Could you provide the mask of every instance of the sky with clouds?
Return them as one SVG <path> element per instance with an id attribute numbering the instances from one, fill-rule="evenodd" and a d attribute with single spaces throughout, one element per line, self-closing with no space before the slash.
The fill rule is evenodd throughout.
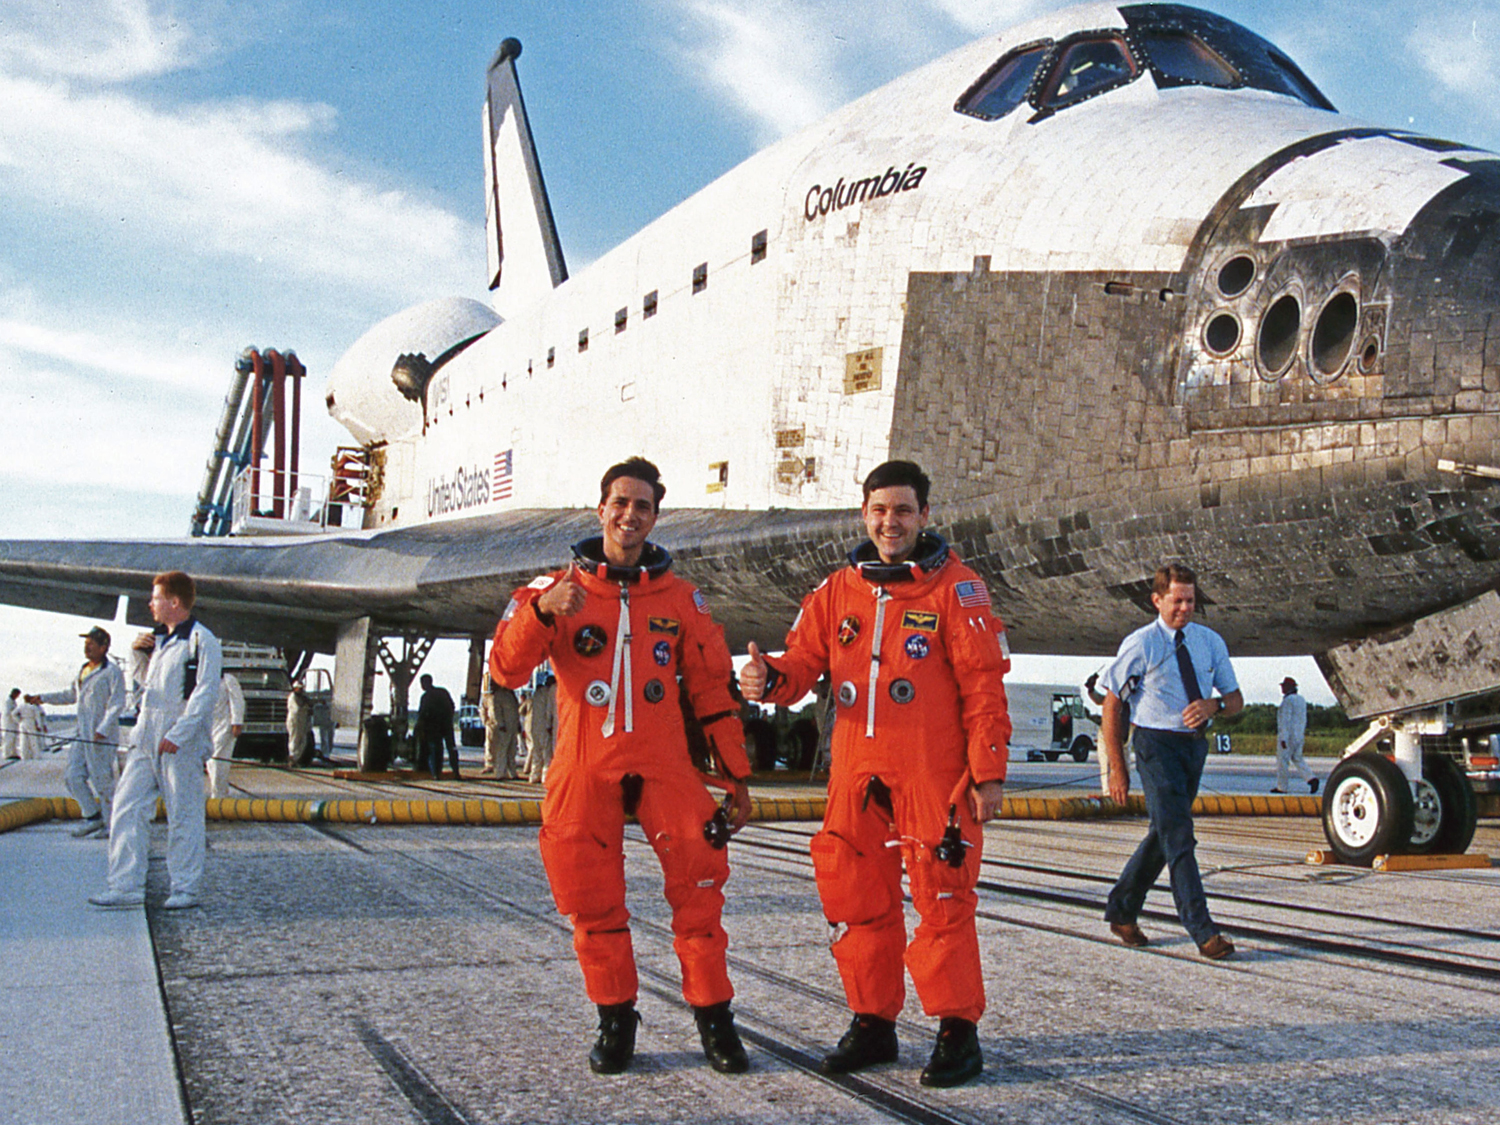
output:
<path id="1" fill-rule="evenodd" d="M 319 409 L 321 379 L 346 347 L 379 318 L 436 295 L 485 297 L 480 114 L 485 69 L 502 37 L 522 40 L 521 79 L 569 267 L 575 271 L 753 152 L 901 73 L 970 40 L 1061 4 L 1035 0 L 637 0 L 619 3 L 338 0 L 6 0 L 0 11 L 0 538 L 183 535 L 235 357 L 247 346 L 295 350 L 313 375 L 304 426 L 304 466 L 321 462 L 348 436 Z M 1500 150 L 1500 3 L 1423 5 L 1383 0 L 1224 0 L 1212 6 L 1281 45 L 1344 113 Z M 63 683 L 77 665 L 73 620 L 0 608 L 0 681 L 34 688 Z M 1042 663 L 1032 678 L 1071 677 L 1075 667 Z"/>

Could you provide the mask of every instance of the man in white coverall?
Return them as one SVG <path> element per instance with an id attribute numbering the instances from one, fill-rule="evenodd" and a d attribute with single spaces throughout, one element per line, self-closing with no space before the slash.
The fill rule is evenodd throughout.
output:
<path id="1" fill-rule="evenodd" d="M 19 721 L 18 706 L 21 693 L 19 688 L 15 688 L 5 697 L 0 715 L 0 755 L 6 760 L 19 759 Z"/>
<path id="2" fill-rule="evenodd" d="M 70 687 L 59 691 L 28 697 L 30 702 L 46 704 L 76 704 L 76 735 L 70 743 L 65 778 L 66 789 L 80 807 L 82 821 L 72 829 L 72 836 L 85 839 L 108 831 L 113 793 L 115 760 L 119 739 L 119 720 L 125 704 L 126 689 L 122 669 L 107 658 L 111 634 L 97 625 L 82 635 L 86 660 Z"/>
<path id="3" fill-rule="evenodd" d="M 1304 756 L 1304 744 L 1307 722 L 1307 703 L 1299 693 L 1296 680 L 1288 676 L 1282 682 L 1283 699 L 1278 709 L 1277 772 L 1273 793 L 1283 793 L 1288 791 L 1290 775 L 1294 771 L 1308 784 L 1310 792 L 1315 794 L 1318 789 L 1319 779 L 1307 765 Z"/>
<path id="4" fill-rule="evenodd" d="M 227 796 L 229 774 L 237 739 L 243 731 L 245 712 L 245 699 L 237 677 L 227 672 L 221 676 L 220 691 L 214 710 L 212 732 L 213 751 L 207 767 L 210 798 L 223 798 Z"/>
<path id="5" fill-rule="evenodd" d="M 152 652 L 141 695 L 141 707 L 126 763 L 116 793 L 111 829 L 107 889 L 88 900 L 101 907 L 131 907 L 143 904 L 150 828 L 159 794 L 167 809 L 167 863 L 171 886 L 165 909 L 197 907 L 205 850 L 204 769 L 212 750 L 212 721 L 222 677 L 221 647 L 217 638 L 192 616 L 196 588 L 190 576 L 174 570 L 155 576 L 149 606 L 157 625 Z"/>
<path id="6" fill-rule="evenodd" d="M 556 678 L 549 670 L 532 694 L 526 724 L 526 733 L 530 749 L 527 762 L 526 779 L 534 783 L 542 783 L 545 779 L 546 771 L 554 755 L 556 728 Z"/>
<path id="7" fill-rule="evenodd" d="M 30 701 L 28 697 L 23 696 L 17 710 L 20 732 L 20 759 L 25 760 L 38 760 L 46 748 L 46 733 L 45 716 L 41 706 Z"/>

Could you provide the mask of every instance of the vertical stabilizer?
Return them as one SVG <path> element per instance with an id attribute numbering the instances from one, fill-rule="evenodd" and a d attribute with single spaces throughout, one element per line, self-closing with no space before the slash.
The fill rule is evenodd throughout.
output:
<path id="1" fill-rule="evenodd" d="M 503 41 L 488 71 L 488 86 L 484 111 L 487 237 L 489 282 L 497 309 L 517 307 L 562 283 L 568 275 L 527 118 L 515 66 L 522 45 L 512 37 Z"/>

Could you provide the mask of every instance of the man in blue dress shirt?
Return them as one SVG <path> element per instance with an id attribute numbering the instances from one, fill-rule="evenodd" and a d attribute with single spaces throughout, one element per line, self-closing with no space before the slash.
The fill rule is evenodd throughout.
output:
<path id="1" fill-rule="evenodd" d="M 1196 857 L 1191 807 L 1197 793 L 1207 755 L 1206 729 L 1213 716 L 1238 714 L 1244 704 L 1224 641 L 1216 632 L 1191 621 L 1197 600 L 1196 575 L 1187 567 L 1173 564 L 1160 568 L 1154 577 L 1152 601 L 1160 616 L 1126 638 L 1099 683 L 1106 690 L 1100 739 L 1109 770 L 1109 797 L 1123 805 L 1129 792 L 1129 775 L 1123 748 L 1130 720 L 1136 724 L 1133 745 L 1150 823 L 1148 832 L 1108 896 L 1105 918 L 1114 934 L 1127 946 L 1144 946 L 1149 941 L 1136 923 L 1146 895 L 1166 866 L 1179 918 L 1205 958 L 1219 960 L 1234 953 L 1233 944 L 1218 931 L 1210 917 Z"/>

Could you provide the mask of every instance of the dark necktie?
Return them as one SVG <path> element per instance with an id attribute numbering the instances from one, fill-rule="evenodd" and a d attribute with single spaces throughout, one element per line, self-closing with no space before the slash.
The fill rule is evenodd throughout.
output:
<path id="1" fill-rule="evenodd" d="M 1183 630 L 1177 630 L 1175 636 L 1177 661 L 1184 688 L 1189 704 L 1203 698 L 1198 679 L 1190 654 L 1185 642 L 1185 634 Z"/>

